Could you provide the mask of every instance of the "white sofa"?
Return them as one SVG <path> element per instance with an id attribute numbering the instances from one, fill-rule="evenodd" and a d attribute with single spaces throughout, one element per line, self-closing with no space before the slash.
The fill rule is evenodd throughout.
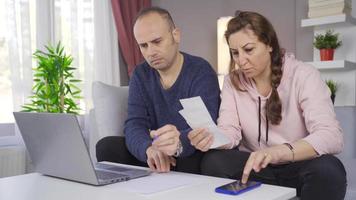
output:
<path id="1" fill-rule="evenodd" d="M 127 110 L 128 88 L 127 86 L 119 87 L 108 85 L 101 82 L 94 82 L 92 86 L 92 92 L 94 108 L 90 112 L 90 126 L 89 147 L 89 151 L 92 158 L 93 162 L 97 162 L 95 147 L 97 142 L 102 138 L 109 136 L 123 136 L 123 126 L 125 121 L 127 117 Z"/>
<path id="2" fill-rule="evenodd" d="M 343 163 L 347 172 L 348 186 L 346 195 L 345 200 L 356 200 L 356 167 L 355 169 L 356 163 L 356 123 L 355 125 L 356 117 L 356 106 L 335 106 L 335 110 L 337 118 L 343 130 L 344 136 L 344 149 L 342 153 L 337 156 Z"/>
<path id="3" fill-rule="evenodd" d="M 96 162 L 95 146 L 98 140 L 107 136 L 123 136 L 123 125 L 127 116 L 128 87 L 117 87 L 108 85 L 101 82 L 93 82 L 93 98 L 94 108 L 90 113 L 91 123 L 89 142 L 89 151 L 94 162 Z M 348 200 L 356 200 L 356 171 L 354 167 L 356 164 L 356 158 L 349 156 L 356 154 L 356 152 L 345 152 L 338 156 L 343 162 L 347 171 L 348 185 L 347 191 L 345 199 Z M 354 147 L 348 146 L 355 143 L 350 142 L 347 137 L 352 134 L 356 134 L 356 127 L 354 123 L 356 119 L 356 109 L 354 115 L 351 111 L 351 117 L 349 111 L 344 111 L 344 108 L 336 109 L 336 113 L 343 129 L 344 129 L 346 142 L 345 147 L 345 151 L 353 151 Z"/>

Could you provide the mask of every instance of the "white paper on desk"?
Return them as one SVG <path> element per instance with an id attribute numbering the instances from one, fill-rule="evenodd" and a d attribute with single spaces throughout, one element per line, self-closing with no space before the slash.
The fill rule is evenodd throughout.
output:
<path id="1" fill-rule="evenodd" d="M 200 96 L 196 97 L 192 97 L 192 98 L 181 99 L 180 101 L 183 107 L 183 109 L 179 112 L 183 117 L 191 128 L 207 128 L 214 138 L 214 141 L 210 149 L 216 148 L 224 145 L 229 143 L 230 142 L 228 138 L 220 131 L 212 119 L 205 105 Z"/>
<path id="2" fill-rule="evenodd" d="M 201 183 L 201 181 L 199 178 L 189 175 L 181 174 L 177 174 L 173 172 L 167 173 L 155 173 L 145 177 L 134 179 L 124 182 L 120 182 L 120 188 L 132 192 L 147 195 L 165 191 L 177 188 L 195 185 Z"/>

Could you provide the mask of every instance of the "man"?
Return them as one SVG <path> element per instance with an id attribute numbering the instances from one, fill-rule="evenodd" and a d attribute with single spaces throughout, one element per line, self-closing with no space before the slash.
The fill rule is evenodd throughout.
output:
<path id="1" fill-rule="evenodd" d="M 97 145 L 97 153 L 98 161 L 105 160 L 128 164 L 148 166 L 153 170 L 160 172 L 167 172 L 171 170 L 171 166 L 175 167 L 175 170 L 193 173 L 200 173 L 200 160 L 203 152 L 198 151 L 191 145 L 187 135 L 191 129 L 178 111 L 182 109 L 179 99 L 198 96 L 202 98 L 209 111 L 212 118 L 216 121 L 220 102 L 220 92 L 216 75 L 209 63 L 201 58 L 179 52 L 180 32 L 176 27 L 168 11 L 157 7 L 153 7 L 140 11 L 134 23 L 134 36 L 146 61 L 137 66 L 131 78 L 129 86 L 128 113 L 124 131 L 126 141 L 119 137 L 110 137 L 102 139 Z M 124 141 L 130 153 L 135 157 L 130 155 L 124 147 Z"/>

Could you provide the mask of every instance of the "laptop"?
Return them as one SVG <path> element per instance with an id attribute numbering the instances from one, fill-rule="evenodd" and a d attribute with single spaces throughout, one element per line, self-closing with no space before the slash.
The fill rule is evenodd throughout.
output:
<path id="1" fill-rule="evenodd" d="M 76 116 L 72 114 L 54 113 L 41 113 L 19 112 L 13 112 L 14 116 L 36 171 L 42 174 L 65 179 L 95 185 L 104 185 L 112 183 L 124 181 L 149 175 L 150 171 L 127 166 L 124 167 L 120 166 L 101 163 L 93 164 L 87 148 Z"/>

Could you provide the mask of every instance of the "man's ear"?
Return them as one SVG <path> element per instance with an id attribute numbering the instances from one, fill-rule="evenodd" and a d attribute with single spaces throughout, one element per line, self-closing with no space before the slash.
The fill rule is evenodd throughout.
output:
<path id="1" fill-rule="evenodd" d="M 172 32 L 173 38 L 176 43 L 180 43 L 180 41 L 181 33 L 179 28 L 174 28 L 174 30 Z"/>

